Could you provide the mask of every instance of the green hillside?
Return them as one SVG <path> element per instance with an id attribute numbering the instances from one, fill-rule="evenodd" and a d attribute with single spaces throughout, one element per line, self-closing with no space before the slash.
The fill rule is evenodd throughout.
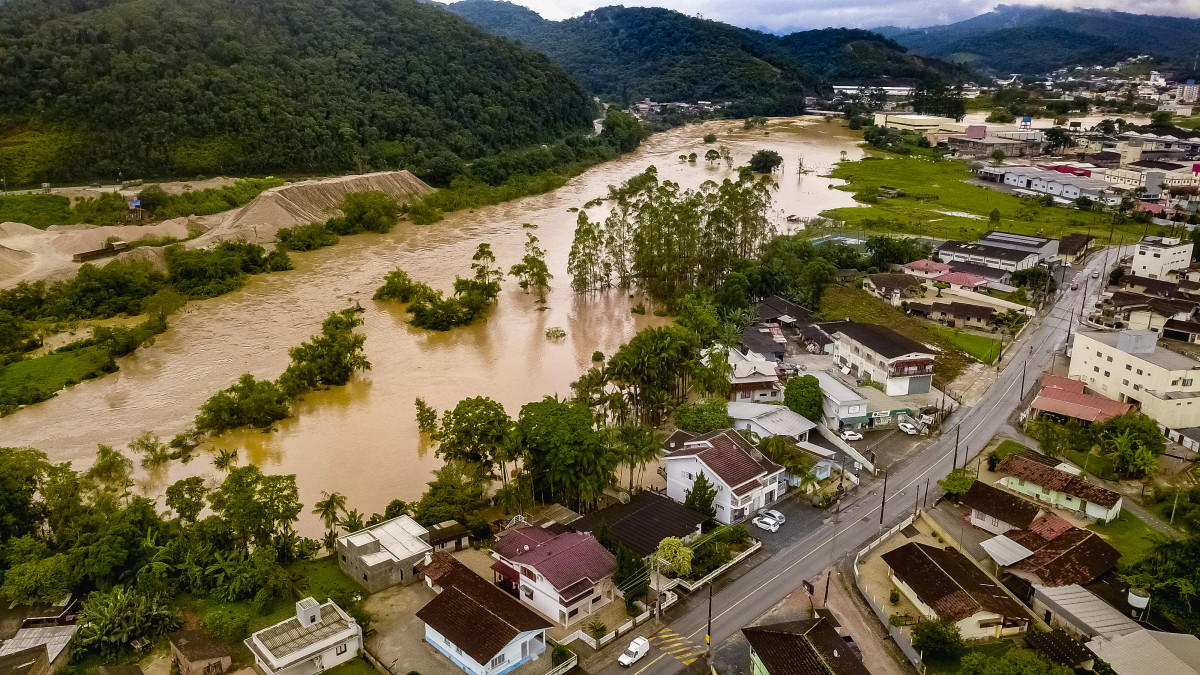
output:
<path id="1" fill-rule="evenodd" d="M 588 129 L 596 111 L 589 95 L 571 76 L 534 51 L 483 32 L 437 6 L 406 0 L 10 0 L 0 5 L 0 166 L 10 186 L 47 181 L 176 176 L 219 173 L 308 173 L 404 166 L 436 179 L 467 160 L 505 150 L 543 143 Z"/>
<path id="2" fill-rule="evenodd" d="M 668 101 L 735 101 L 740 114 L 792 114 L 802 111 L 804 96 L 829 91 L 828 84 L 847 81 L 874 84 L 907 82 L 936 75 L 954 77 L 959 73 L 945 64 L 907 54 L 902 46 L 869 31 L 846 29 L 808 31 L 781 37 L 658 8 L 604 7 L 564 21 L 546 21 L 529 9 L 498 0 L 464 0 L 448 5 L 447 9 L 494 33 L 517 40 L 544 53 L 584 82 L 595 94 L 629 103 L 646 97 Z"/>

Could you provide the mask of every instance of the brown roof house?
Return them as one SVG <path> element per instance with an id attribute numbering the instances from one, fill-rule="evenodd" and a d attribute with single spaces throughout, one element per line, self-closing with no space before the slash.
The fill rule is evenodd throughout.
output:
<path id="1" fill-rule="evenodd" d="M 475 573 L 448 553 L 437 551 L 427 555 L 423 568 L 427 584 L 439 592 L 437 596 L 418 611 L 417 615 L 425 624 L 425 640 L 463 670 L 474 675 L 488 675 L 506 672 L 540 656 L 546 649 L 545 630 L 553 626 L 550 622 L 501 589 Z"/>
<path id="2" fill-rule="evenodd" d="M 1122 496 L 1116 492 L 1095 484 L 1089 483 L 1074 472 L 1066 470 L 1069 466 L 1030 450 L 1025 450 L 1007 457 L 997 465 L 996 472 L 1006 475 L 1000 483 L 1011 490 L 1031 497 L 1036 501 L 1060 508 L 1072 510 L 1084 516 L 1106 522 L 1118 517 L 1122 508 Z"/>
<path id="3" fill-rule="evenodd" d="M 1022 605 L 1007 593 L 1000 583 L 988 575 L 960 552 L 951 547 L 943 548 L 911 542 L 883 554 L 881 558 L 888 566 L 890 576 L 897 587 L 918 609 L 927 620 L 942 618 L 956 623 L 964 640 L 998 638 L 1025 632 L 1031 619 Z"/>
<path id="4" fill-rule="evenodd" d="M 1086 393 L 1083 381 L 1047 374 L 1043 376 L 1042 388 L 1030 407 L 1029 416 L 1034 417 L 1046 414 L 1064 423 L 1069 418 L 1091 423 L 1100 422 L 1128 412 L 1134 407 L 1129 403 L 1123 403 L 1095 394 Z"/>
<path id="5" fill-rule="evenodd" d="M 1064 235 L 1060 240 L 1058 254 L 1059 258 L 1065 262 L 1072 263 L 1086 256 L 1087 252 L 1094 247 L 1096 240 L 1094 236 L 1088 234 L 1078 233 Z"/>
<path id="6" fill-rule="evenodd" d="M 330 669 L 359 655 L 363 647 L 362 628 L 332 600 L 320 605 L 313 597 L 306 597 L 296 602 L 296 616 L 255 633 L 244 642 L 254 656 L 256 670 L 266 675 L 308 675 Z"/>
<path id="7" fill-rule="evenodd" d="M 1048 588 L 1074 584 L 1083 585 L 1093 582 L 1116 565 L 1121 555 L 1096 533 L 1072 526 L 1069 522 L 1053 513 L 1047 513 L 1040 516 L 1025 528 L 1008 530 L 998 537 L 982 542 L 982 546 L 1000 566 L 1008 567 L 1010 572 L 1026 580 Z"/>
<path id="8" fill-rule="evenodd" d="M 174 661 L 178 666 L 180 675 L 221 675 L 231 667 L 232 661 L 230 653 L 221 645 L 195 629 L 184 629 L 168 636 Z"/>
<path id="9" fill-rule="evenodd" d="M 611 577 L 616 568 L 615 558 L 590 534 L 575 532 L 557 532 L 534 526 L 520 526 L 500 534 L 492 549 L 493 557 L 497 559 L 492 568 L 511 589 L 519 591 L 520 599 L 565 627 L 581 621 L 614 599 L 615 589 Z"/>
<path id="10" fill-rule="evenodd" d="M 960 499 L 960 503 L 971 509 L 971 523 L 975 526 L 997 535 L 1011 530 L 1028 528 L 1042 512 L 1041 507 L 1012 493 L 988 484 L 977 479 Z"/>
<path id="11" fill-rule="evenodd" d="M 43 644 L 13 652 L 0 656 L 0 675 L 47 675 L 51 672 L 48 648 Z"/>
<path id="12" fill-rule="evenodd" d="M 751 672 L 757 675 L 870 675 L 866 668 L 828 619 L 819 618 L 743 628 L 742 632 L 751 646 Z"/>
<path id="13" fill-rule="evenodd" d="M 684 443 L 682 447 L 664 455 L 668 498 L 684 504 L 687 490 L 692 489 L 696 479 L 702 472 L 717 489 L 714 504 L 716 520 L 728 524 L 734 522 L 782 497 L 788 487 L 783 467 L 768 459 L 736 431 L 728 429 L 704 434 Z"/>

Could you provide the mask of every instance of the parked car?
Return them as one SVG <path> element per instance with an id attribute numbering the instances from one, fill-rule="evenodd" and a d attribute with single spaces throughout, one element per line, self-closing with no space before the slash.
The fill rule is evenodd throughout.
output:
<path id="1" fill-rule="evenodd" d="M 780 523 L 772 518 L 764 516 L 758 516 L 752 520 L 752 524 L 761 529 L 773 533 L 778 531 L 780 527 Z"/>
<path id="2" fill-rule="evenodd" d="M 629 667 L 649 652 L 650 644 L 646 637 L 637 637 L 631 641 L 630 645 L 618 658 L 618 663 L 622 666 Z"/>
<path id="3" fill-rule="evenodd" d="M 900 422 L 898 426 L 900 430 L 909 435 L 916 435 L 918 432 L 917 428 L 913 425 L 907 422 Z"/>
<path id="4" fill-rule="evenodd" d="M 1079 286 L 1078 282 L 1072 283 L 1071 290 L 1079 290 Z"/>
<path id="5" fill-rule="evenodd" d="M 776 521 L 780 524 L 787 522 L 785 516 L 779 511 L 768 508 L 762 508 L 757 511 L 757 515 L 760 516 L 770 518 Z"/>
<path id="6" fill-rule="evenodd" d="M 840 437 L 844 440 L 849 441 L 855 441 L 862 440 L 863 436 L 859 433 L 853 430 L 846 429 L 848 430 L 844 430 L 840 433 Z"/>

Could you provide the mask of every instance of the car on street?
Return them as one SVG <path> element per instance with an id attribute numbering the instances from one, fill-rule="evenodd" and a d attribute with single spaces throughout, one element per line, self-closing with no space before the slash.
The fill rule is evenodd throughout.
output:
<path id="1" fill-rule="evenodd" d="M 847 429 L 848 430 L 844 430 L 840 433 L 840 437 L 844 440 L 849 441 L 855 441 L 862 440 L 863 436 L 859 433 L 855 431 Z"/>
<path id="2" fill-rule="evenodd" d="M 646 637 L 636 637 L 631 642 L 628 648 L 618 658 L 618 663 L 622 666 L 629 667 L 649 652 L 650 644 Z"/>
<path id="3" fill-rule="evenodd" d="M 1079 285 L 1078 282 L 1072 283 L 1070 288 L 1074 291 L 1079 289 Z"/>
<path id="4" fill-rule="evenodd" d="M 772 518 L 764 516 L 758 516 L 752 520 L 752 524 L 761 529 L 773 533 L 778 531 L 780 527 L 780 523 Z"/>
<path id="5" fill-rule="evenodd" d="M 907 422 L 901 422 L 897 425 L 901 431 L 909 435 L 916 435 L 918 432 L 917 428 L 913 425 Z"/>
<path id="6" fill-rule="evenodd" d="M 1091 278 L 1095 279 L 1099 278 L 1101 272 L 1097 271 L 1093 271 L 1091 275 Z"/>
<path id="7" fill-rule="evenodd" d="M 770 518 L 776 521 L 780 524 L 787 522 L 785 516 L 779 511 L 768 508 L 762 508 L 757 511 L 757 515 L 760 516 Z"/>

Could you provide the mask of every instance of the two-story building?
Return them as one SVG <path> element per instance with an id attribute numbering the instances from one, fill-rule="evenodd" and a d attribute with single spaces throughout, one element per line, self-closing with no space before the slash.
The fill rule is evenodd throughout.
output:
<path id="1" fill-rule="evenodd" d="M 1039 262 L 1038 253 L 981 243 L 960 241 L 947 241 L 938 248 L 938 255 L 944 261 L 952 264 L 957 261 L 972 263 L 1011 272 L 1033 267 Z"/>
<path id="2" fill-rule="evenodd" d="M 687 491 L 692 489 L 697 476 L 703 474 L 717 489 L 714 504 L 716 521 L 728 524 L 742 519 L 782 497 L 787 488 L 783 467 L 768 459 L 736 431 L 727 429 L 704 434 L 685 442 L 682 446 L 664 455 L 668 497 L 680 503 L 685 501 Z"/>
<path id="3" fill-rule="evenodd" d="M 1057 239 L 999 231 L 988 231 L 977 240 L 982 244 L 1024 252 L 1035 253 L 1040 261 L 1051 259 L 1058 254 L 1059 243 Z"/>
<path id="4" fill-rule="evenodd" d="M 730 384 L 730 400 L 746 402 L 781 402 L 783 395 L 783 386 L 780 381 L 776 362 L 768 360 L 758 353 L 751 351 L 744 352 L 734 349 L 729 349 L 726 357 L 730 368 L 727 377 Z M 720 352 L 713 351 L 714 356 Z"/>
<path id="5" fill-rule="evenodd" d="M 823 400 L 823 420 L 826 426 L 834 430 L 863 428 L 870 423 L 871 417 L 868 411 L 868 400 L 847 383 L 842 381 L 834 372 L 811 372 L 820 382 Z"/>
<path id="6" fill-rule="evenodd" d="M 438 551 L 428 554 L 421 566 L 427 583 L 439 594 L 416 613 L 425 625 L 425 640 L 469 675 L 503 675 L 542 655 L 546 649 L 545 631 L 552 627 L 551 623 L 501 589 L 475 573 L 447 552 Z"/>
<path id="7" fill-rule="evenodd" d="M 339 566 L 346 574 L 360 583 L 372 593 L 396 584 L 410 584 L 420 580 L 420 572 L 417 565 L 432 548 L 428 530 L 405 514 L 364 529 L 338 537 L 336 544 Z"/>
<path id="8" fill-rule="evenodd" d="M 785 406 L 758 403 L 736 402 L 727 402 L 727 411 L 734 421 L 736 428 L 750 431 L 761 438 L 784 436 L 797 441 L 807 441 L 811 430 L 817 425 Z"/>
<path id="9" fill-rule="evenodd" d="M 844 371 L 857 377 L 869 377 L 872 381 L 882 383 L 886 394 L 892 396 L 925 393 L 931 390 L 935 356 L 929 348 L 882 325 L 845 321 L 822 324 L 822 328 L 836 340 L 833 354 L 837 363 Z"/>
<path id="10" fill-rule="evenodd" d="M 1166 347 L 1177 345 L 1169 340 L 1158 341 L 1158 334 L 1148 331 L 1124 331 L 1117 333 L 1094 331 L 1080 331 L 1074 336 L 1068 377 L 1086 382 L 1088 388 L 1110 398 L 1139 406 L 1141 411 L 1155 420 L 1164 429 L 1179 429 L 1200 426 L 1200 362 Z"/>
<path id="11" fill-rule="evenodd" d="M 320 605 L 313 597 L 306 597 L 296 602 L 296 615 L 275 625 L 256 632 L 244 641 L 254 658 L 256 669 L 264 675 L 313 675 L 332 668 L 359 655 L 363 647 L 361 627 L 332 600 Z"/>
<path id="12" fill-rule="evenodd" d="M 1089 518 L 1107 522 L 1119 516 L 1122 509 L 1123 499 L 1120 494 L 1102 486 L 1088 482 L 1079 476 L 1059 468 L 1060 462 L 1029 450 L 1024 450 L 1004 458 L 996 467 L 996 471 L 1004 476 L 1000 483 L 1011 490 L 1056 507 L 1070 510 Z"/>
<path id="13" fill-rule="evenodd" d="M 1189 240 L 1183 240 L 1177 237 L 1146 236 L 1136 245 L 1131 266 L 1131 273 L 1153 279 L 1164 279 L 1174 270 L 1186 269 L 1190 266 L 1194 244 Z"/>
<path id="14" fill-rule="evenodd" d="M 611 577 L 616 568 L 615 558 L 591 534 L 575 532 L 557 532 L 536 526 L 519 526 L 501 533 L 491 549 L 496 562 L 491 568 L 502 578 L 502 584 L 518 592 L 521 600 L 565 627 L 581 622 L 614 599 L 615 590 Z"/>

